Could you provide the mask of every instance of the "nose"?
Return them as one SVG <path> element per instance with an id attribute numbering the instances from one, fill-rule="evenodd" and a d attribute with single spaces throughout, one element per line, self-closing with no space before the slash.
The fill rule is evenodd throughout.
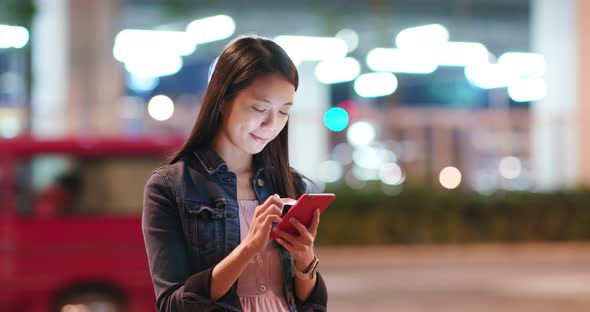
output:
<path id="1" fill-rule="evenodd" d="M 266 128 L 275 129 L 276 125 L 275 125 L 278 120 L 276 114 L 271 111 L 265 116 L 265 117 L 261 126 L 264 128 Z"/>

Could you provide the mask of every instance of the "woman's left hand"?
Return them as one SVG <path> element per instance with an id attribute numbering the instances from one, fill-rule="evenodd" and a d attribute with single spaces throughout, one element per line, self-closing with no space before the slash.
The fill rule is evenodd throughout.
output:
<path id="1" fill-rule="evenodd" d="M 300 271 L 305 271 L 314 258 L 314 243 L 320 219 L 320 214 L 319 210 L 315 210 L 311 225 L 307 228 L 300 222 L 296 219 L 292 218 L 289 220 L 299 232 L 299 236 L 295 236 L 285 232 L 275 227 L 273 230 L 280 238 L 276 239 L 279 244 L 289 251 L 293 258 L 296 269 Z"/>

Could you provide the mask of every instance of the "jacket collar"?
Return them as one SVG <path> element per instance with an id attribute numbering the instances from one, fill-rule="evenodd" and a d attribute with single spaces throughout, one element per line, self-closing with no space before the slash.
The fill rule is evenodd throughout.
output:
<path id="1" fill-rule="evenodd" d="M 215 174 L 218 170 L 228 171 L 228 167 L 226 163 L 215 151 L 210 144 L 206 144 L 201 146 L 194 151 L 194 154 L 208 174 L 211 175 Z M 253 156 L 255 168 L 255 177 L 258 177 L 262 173 L 264 169 L 264 165 L 259 153 Z"/>

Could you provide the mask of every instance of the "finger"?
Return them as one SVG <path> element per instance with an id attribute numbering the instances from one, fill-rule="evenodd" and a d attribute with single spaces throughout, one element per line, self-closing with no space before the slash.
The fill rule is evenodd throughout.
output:
<path id="1" fill-rule="evenodd" d="M 303 250 L 310 245 L 311 245 L 311 241 L 307 238 L 305 238 L 302 236 L 298 236 L 290 235 L 290 234 L 283 231 L 273 229 L 277 235 L 277 236 L 285 241 L 291 245 L 293 250 Z"/>
<path id="2" fill-rule="evenodd" d="M 276 215 L 280 217 L 282 215 L 282 211 L 281 210 L 277 205 L 273 204 L 272 204 L 264 211 L 260 214 L 260 217 L 264 218 L 269 215 Z"/>
<path id="3" fill-rule="evenodd" d="M 310 240 L 312 236 L 311 234 L 305 226 L 295 218 L 290 218 L 289 221 L 299 232 L 300 233 L 300 237 L 305 240 L 305 242 L 309 241 Z"/>
<path id="4" fill-rule="evenodd" d="M 262 226 L 264 233 L 269 233 L 274 222 L 280 222 L 281 220 L 280 216 L 274 215 L 268 215 L 264 218 Z"/>
<path id="5" fill-rule="evenodd" d="M 295 253 L 295 249 L 293 245 L 286 241 L 282 238 L 277 238 L 276 241 L 286 249 L 288 250 L 291 255 L 292 255 Z"/>
<path id="6" fill-rule="evenodd" d="M 265 214 L 270 210 L 276 210 L 278 209 L 280 216 L 282 213 L 282 206 L 277 205 L 276 201 L 271 200 L 267 200 L 265 203 L 257 207 L 254 216 L 255 217 L 261 216 Z M 276 209 L 273 207 L 277 207 Z"/>
<path id="7" fill-rule="evenodd" d="M 282 208 L 282 202 L 280 202 L 280 198 L 276 193 L 275 195 L 269 196 L 266 200 L 265 202 L 264 202 L 256 208 L 254 216 L 258 216 L 262 214 L 263 212 L 267 210 L 267 208 L 274 204 L 277 205 L 281 205 L 281 210 Z"/>
<path id="8" fill-rule="evenodd" d="M 290 242 L 296 241 L 297 239 L 297 237 L 291 234 L 281 230 L 278 228 L 274 228 L 273 231 L 279 236 L 285 239 Z"/>
<path id="9" fill-rule="evenodd" d="M 278 194 L 275 194 L 271 196 L 265 201 L 268 202 L 268 205 L 274 205 L 278 206 L 282 211 L 284 204 L 282 200 Z"/>
<path id="10" fill-rule="evenodd" d="M 314 214 L 311 225 L 310 226 L 308 229 L 312 236 L 315 237 L 317 233 L 317 230 L 319 225 L 320 217 L 320 213 L 319 209 L 314 210 Z"/>

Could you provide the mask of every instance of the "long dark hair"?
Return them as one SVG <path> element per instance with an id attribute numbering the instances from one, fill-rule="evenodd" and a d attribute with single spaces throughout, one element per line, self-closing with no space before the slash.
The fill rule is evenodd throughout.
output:
<path id="1" fill-rule="evenodd" d="M 270 39 L 256 36 L 241 36 L 229 44 L 224 50 L 220 56 L 215 67 L 205 94 L 199 115 L 189 137 L 181 149 L 172 158 L 169 164 L 173 164 L 200 146 L 210 144 L 218 131 L 221 123 L 221 110 L 224 105 L 229 105 L 233 97 L 240 91 L 250 86 L 256 79 L 265 75 L 276 73 L 280 74 L 297 89 L 299 81 L 296 67 L 283 49 Z M 289 166 L 288 147 L 288 122 L 276 138 L 269 142 L 260 153 L 253 156 L 260 158 L 264 165 L 266 179 L 271 183 L 275 192 L 284 197 L 298 198 L 303 191 L 301 184 L 297 183 L 294 176 L 296 172 Z"/>

